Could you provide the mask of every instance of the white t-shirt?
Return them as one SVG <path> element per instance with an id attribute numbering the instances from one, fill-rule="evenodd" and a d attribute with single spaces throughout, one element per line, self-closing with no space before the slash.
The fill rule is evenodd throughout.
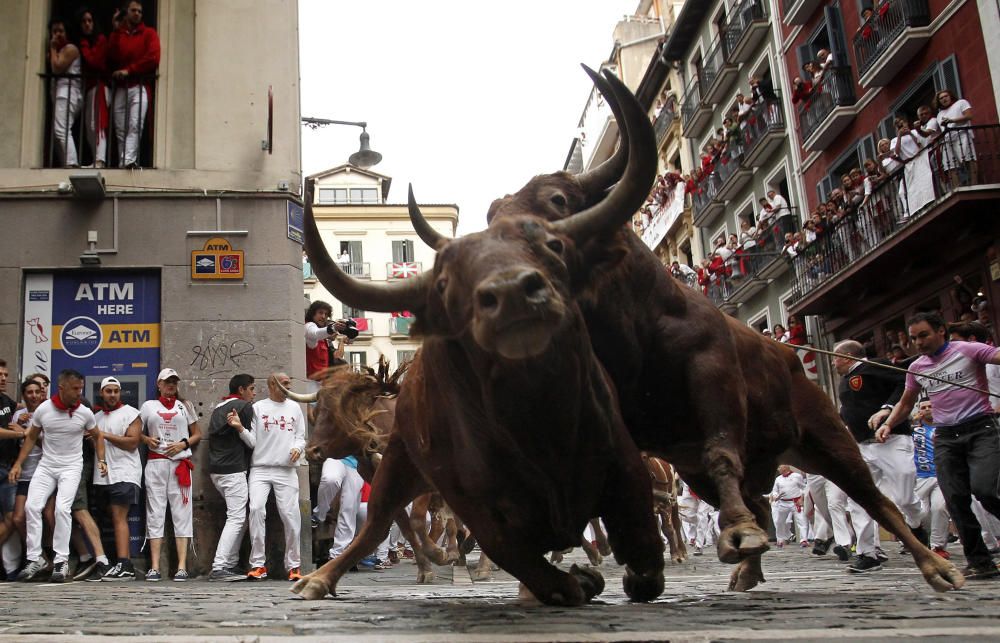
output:
<path id="1" fill-rule="evenodd" d="M 944 118 L 951 120 L 959 119 L 964 117 L 964 112 L 971 109 L 971 105 L 966 99 L 959 99 L 947 108 L 939 110 L 937 117 L 939 123 Z M 966 127 L 972 125 L 971 121 L 966 121 L 957 125 L 961 127 Z M 950 124 L 948 126 L 954 126 Z"/>
<path id="2" fill-rule="evenodd" d="M 892 148 L 894 151 L 898 140 L 899 148 L 899 157 L 906 162 L 918 156 L 927 143 L 927 139 L 921 136 L 916 131 L 910 130 L 912 132 L 892 140 Z"/>
<path id="3" fill-rule="evenodd" d="M 774 199 L 768 199 L 769 204 L 772 206 L 772 210 L 775 217 L 780 217 L 788 213 L 788 202 L 780 193 L 776 193 Z"/>
<path id="4" fill-rule="evenodd" d="M 290 451 L 295 448 L 303 455 L 305 448 L 305 421 L 299 403 L 289 400 L 278 402 L 266 398 L 253 403 L 254 416 L 252 427 L 252 432 L 255 443 L 252 460 L 252 466 L 283 466 L 288 467 L 297 466 L 306 460 L 303 456 L 294 464 L 290 462 Z"/>
<path id="5" fill-rule="evenodd" d="M 70 468 L 74 467 L 82 469 L 83 463 L 82 453 L 84 432 L 96 426 L 95 418 L 92 411 L 81 404 L 71 412 L 58 409 L 51 400 L 44 400 L 32 415 L 31 426 L 43 429 L 46 436 L 39 465 L 54 469 Z"/>
<path id="6" fill-rule="evenodd" d="M 146 400 L 140 408 L 139 413 L 149 436 L 160 439 L 160 445 L 149 450 L 165 456 L 166 445 L 190 437 L 189 426 L 198 421 L 186 404 L 178 400 L 174 403 L 172 408 L 168 409 L 157 399 Z M 192 453 L 190 449 L 185 449 L 169 459 L 176 460 L 182 460 L 191 457 Z"/>
<path id="7" fill-rule="evenodd" d="M 319 341 L 331 337 L 325 325 L 321 327 L 310 321 L 305 324 L 305 331 L 306 345 L 307 349 L 315 349 Z"/>
<path id="8" fill-rule="evenodd" d="M 22 464 L 21 474 L 18 481 L 29 481 L 38 465 L 42 454 L 42 444 L 45 432 L 41 432 L 33 447 Z M 11 424 L 17 424 L 21 417 L 32 414 L 25 408 L 16 410 L 11 419 Z M 23 440 L 18 443 L 23 445 Z"/>
<path id="9" fill-rule="evenodd" d="M 105 457 L 108 468 L 108 476 L 102 476 L 96 462 L 94 467 L 93 484 L 98 485 L 106 485 L 127 482 L 141 486 L 142 473 L 140 456 L 138 449 L 131 451 L 123 450 L 105 439 Z M 98 427 L 102 432 L 121 437 L 125 435 L 128 427 L 139 414 L 138 410 L 127 404 L 111 412 L 99 411 L 95 417 Z"/>
<path id="10" fill-rule="evenodd" d="M 941 133 L 941 127 L 936 118 L 931 117 L 926 124 L 921 124 L 920 129 L 929 132 Z"/>
<path id="11" fill-rule="evenodd" d="M 806 485 L 804 477 L 795 471 L 786 476 L 780 475 L 776 477 L 771 494 L 771 498 L 775 501 L 790 501 L 801 497 L 805 490 Z"/>

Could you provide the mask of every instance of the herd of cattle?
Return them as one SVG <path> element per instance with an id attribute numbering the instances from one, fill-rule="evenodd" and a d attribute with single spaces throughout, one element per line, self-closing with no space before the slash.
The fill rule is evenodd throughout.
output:
<path id="1" fill-rule="evenodd" d="M 367 311 L 412 311 L 422 344 L 394 398 L 371 401 L 370 412 L 345 430 L 336 430 L 335 386 L 325 386 L 318 395 L 318 417 L 309 448 L 316 457 L 381 454 L 379 465 L 364 474 L 373 481 L 367 523 L 348 550 L 294 585 L 293 591 L 311 600 L 333 593 L 339 578 L 383 540 L 395 518 L 404 527 L 405 506 L 419 496 L 436 491 L 470 529 L 485 553 L 547 605 L 580 605 L 602 591 L 603 579 L 593 567 L 573 567 L 566 573 L 545 560 L 546 553 L 579 545 L 587 521 L 602 519 L 615 560 L 626 567 L 624 590 L 635 602 L 655 599 L 664 588 L 664 547 L 660 532 L 663 492 L 655 492 L 643 454 L 667 460 L 699 496 L 719 509 L 718 558 L 736 565 L 728 588 L 745 592 L 764 580 L 759 559 L 768 548 L 766 494 L 780 462 L 829 478 L 907 547 L 929 585 L 942 592 L 963 586 L 961 573 L 916 540 L 892 502 L 878 491 L 854 441 L 825 393 L 807 378 L 795 353 L 720 312 L 702 294 L 676 283 L 626 223 L 646 200 L 658 167 L 651 123 L 636 99 L 615 76 L 586 70 L 620 123 L 621 142 L 614 156 L 595 170 L 575 175 L 564 172 L 538 176 L 490 206 L 487 230 L 452 240 L 431 229 L 409 192 L 409 214 L 419 236 L 437 251 L 434 269 L 412 279 L 385 284 L 353 279 L 338 268 L 321 241 L 311 210 L 313 185 L 306 184 L 306 249 L 319 280 L 341 302 Z M 449 558 L 417 526 L 422 566 Z M 671 558 L 683 558 L 681 538 Z"/>

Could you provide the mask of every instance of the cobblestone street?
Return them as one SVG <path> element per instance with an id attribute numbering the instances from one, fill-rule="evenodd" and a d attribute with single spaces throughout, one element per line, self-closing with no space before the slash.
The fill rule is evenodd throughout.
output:
<path id="1" fill-rule="evenodd" d="M 850 576 L 834 557 L 814 558 L 801 548 L 773 550 L 763 557 L 767 583 L 744 595 L 724 591 L 732 568 L 707 555 L 669 566 L 666 591 L 653 605 L 629 604 L 621 587 L 621 568 L 609 561 L 601 567 L 608 584 L 604 593 L 584 608 L 566 609 L 527 605 L 517 599 L 518 582 L 501 572 L 494 581 L 472 583 L 467 573 L 439 567 L 433 585 L 415 585 L 413 564 L 409 560 L 387 571 L 351 573 L 342 583 L 337 598 L 308 602 L 291 595 L 286 581 L 211 583 L 206 581 L 146 583 L 3 584 L 0 602 L 0 641 L 64 640 L 82 637 L 133 635 L 150 641 L 213 640 L 269 640 L 280 637 L 313 637 L 317 640 L 357 641 L 627 641 L 668 640 L 672 641 L 866 639 L 875 640 L 893 637 L 922 637 L 1000 640 L 1000 580 L 969 582 L 963 590 L 940 595 L 929 589 L 909 558 L 899 557 L 895 543 L 887 543 L 891 561 L 882 571 Z M 578 550 L 564 564 L 586 562 Z"/>

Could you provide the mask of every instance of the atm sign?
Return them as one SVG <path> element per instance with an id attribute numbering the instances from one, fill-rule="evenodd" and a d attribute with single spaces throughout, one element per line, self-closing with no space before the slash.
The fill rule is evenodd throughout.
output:
<path id="1" fill-rule="evenodd" d="M 244 279 L 245 260 L 244 250 L 234 250 L 229 242 L 222 238 L 209 238 L 201 250 L 191 251 L 191 279 Z"/>

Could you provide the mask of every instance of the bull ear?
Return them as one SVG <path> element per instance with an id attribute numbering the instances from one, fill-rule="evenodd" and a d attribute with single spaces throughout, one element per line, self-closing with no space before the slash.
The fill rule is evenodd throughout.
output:
<path id="1" fill-rule="evenodd" d="M 426 299 L 426 294 L 432 279 L 432 273 L 426 272 L 416 277 L 386 284 L 378 284 L 368 281 L 358 280 L 345 274 L 331 258 L 317 228 L 313 213 L 314 179 L 307 179 L 304 192 L 305 206 L 305 248 L 314 272 L 322 285 L 340 301 L 352 307 L 377 312 L 389 312 L 403 310 L 417 310 L 421 308 Z"/>
<path id="2" fill-rule="evenodd" d="M 603 198 L 607 189 L 616 183 L 622 176 L 627 165 L 629 155 L 628 146 L 628 134 L 624 127 L 619 127 L 620 135 L 618 147 L 614 155 L 599 166 L 591 170 L 577 174 L 575 178 L 587 196 L 588 202 L 592 203 Z M 610 85 L 596 72 L 586 65 L 581 65 L 609 106 L 618 123 L 624 122 L 621 106 Z"/>
<path id="3" fill-rule="evenodd" d="M 586 210 L 552 224 L 556 228 L 582 245 L 590 238 L 612 230 L 622 225 L 640 208 L 647 198 L 656 174 L 657 164 L 655 137 L 650 120 L 630 90 L 614 75 L 605 71 L 605 78 L 619 102 L 622 114 L 620 128 L 623 132 L 623 142 L 627 140 L 628 161 L 624 175 L 621 180 L 604 200 Z"/>
<path id="4" fill-rule="evenodd" d="M 440 250 L 448 243 L 448 239 L 433 229 L 423 216 L 415 200 L 412 188 L 412 183 L 408 188 L 408 210 L 411 222 L 418 236 L 428 245 L 436 250 Z"/>

